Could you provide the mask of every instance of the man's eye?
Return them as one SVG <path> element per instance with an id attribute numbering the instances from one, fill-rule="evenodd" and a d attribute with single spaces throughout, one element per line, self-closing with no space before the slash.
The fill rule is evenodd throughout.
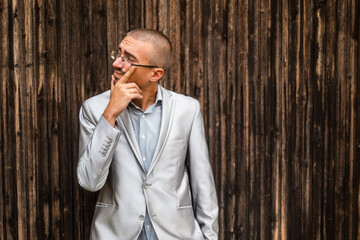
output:
<path id="1" fill-rule="evenodd" d="M 127 60 L 132 63 L 135 61 L 131 59 L 132 58 L 127 57 Z"/>

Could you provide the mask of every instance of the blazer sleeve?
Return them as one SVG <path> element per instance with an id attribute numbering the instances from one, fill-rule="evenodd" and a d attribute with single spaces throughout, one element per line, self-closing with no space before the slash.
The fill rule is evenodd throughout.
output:
<path id="1" fill-rule="evenodd" d="M 79 138 L 79 159 L 77 169 L 77 175 L 79 184 L 85 189 L 92 192 L 100 190 L 105 184 L 109 171 L 110 166 L 118 140 L 120 136 L 121 132 L 117 127 L 113 128 L 102 115 L 97 121 L 93 113 L 89 108 L 85 101 L 80 109 L 79 116 L 80 131 Z"/>
<path id="2" fill-rule="evenodd" d="M 197 100 L 197 107 L 191 130 L 189 138 L 188 153 L 188 163 L 189 169 L 195 216 L 200 225 L 203 234 L 206 239 L 218 239 L 218 233 L 219 229 L 218 224 L 218 205 L 215 185 L 211 166 L 209 160 L 208 146 L 207 145 L 205 135 L 203 120 L 200 109 L 200 105 Z"/>

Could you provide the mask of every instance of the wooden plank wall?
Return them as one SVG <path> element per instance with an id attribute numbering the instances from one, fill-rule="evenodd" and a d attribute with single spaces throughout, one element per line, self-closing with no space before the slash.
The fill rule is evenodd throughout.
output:
<path id="1" fill-rule="evenodd" d="M 78 111 L 82 101 L 109 88 L 111 69 L 110 49 L 114 49 L 129 30 L 142 27 L 159 29 L 169 36 L 174 46 L 173 63 L 168 75 L 162 82 L 165 87 L 198 98 L 201 102 L 220 205 L 220 239 L 360 239 L 360 194 L 359 190 L 360 156 L 360 25 L 360 3 L 356 0 L 292 0 L 211 0 L 205 1 L 175 0 L 0 0 L 0 46 L 1 50 L 0 89 L 0 239 L 88 239 L 96 195 L 83 190 L 77 185 L 76 172 L 78 149 Z"/>

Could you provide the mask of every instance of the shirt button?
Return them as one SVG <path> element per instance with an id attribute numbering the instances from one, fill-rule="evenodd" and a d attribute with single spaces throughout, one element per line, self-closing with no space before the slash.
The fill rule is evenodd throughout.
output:
<path id="1" fill-rule="evenodd" d="M 145 114 L 144 115 L 143 113 L 142 118 L 145 118 Z"/>
<path id="2" fill-rule="evenodd" d="M 143 187 L 145 188 L 143 189 L 148 189 L 150 186 L 150 184 L 146 183 L 144 183 Z"/>
<path id="3" fill-rule="evenodd" d="M 145 218 L 145 216 L 144 215 L 140 215 L 139 218 L 142 222 Z"/>
<path id="4" fill-rule="evenodd" d="M 147 160 L 145 159 L 147 158 L 143 157 L 143 161 Z"/>
<path id="5" fill-rule="evenodd" d="M 145 135 L 142 135 L 142 139 L 145 139 Z"/>

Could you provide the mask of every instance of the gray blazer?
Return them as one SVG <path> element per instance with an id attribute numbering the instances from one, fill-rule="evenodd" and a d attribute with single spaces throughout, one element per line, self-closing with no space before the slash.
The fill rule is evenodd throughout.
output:
<path id="1" fill-rule="evenodd" d="M 179 239 L 183 240 L 218 239 L 218 208 L 216 192 L 212 171 L 209 161 L 208 151 L 199 102 L 195 99 L 178 94 L 159 87 L 163 94 L 163 103 L 161 128 L 158 143 L 150 166 L 147 173 L 145 172 L 139 148 L 127 109 L 117 119 L 115 128 L 108 123 L 102 114 L 110 99 L 110 90 L 85 101 L 80 110 L 79 119 L 80 123 L 79 158 L 77 173 L 79 184 L 88 191 L 100 191 L 91 229 L 90 239 L 99 239 L 110 240 L 127 239 L 136 240 L 141 231 L 147 207 L 153 225 L 159 240 Z"/>

